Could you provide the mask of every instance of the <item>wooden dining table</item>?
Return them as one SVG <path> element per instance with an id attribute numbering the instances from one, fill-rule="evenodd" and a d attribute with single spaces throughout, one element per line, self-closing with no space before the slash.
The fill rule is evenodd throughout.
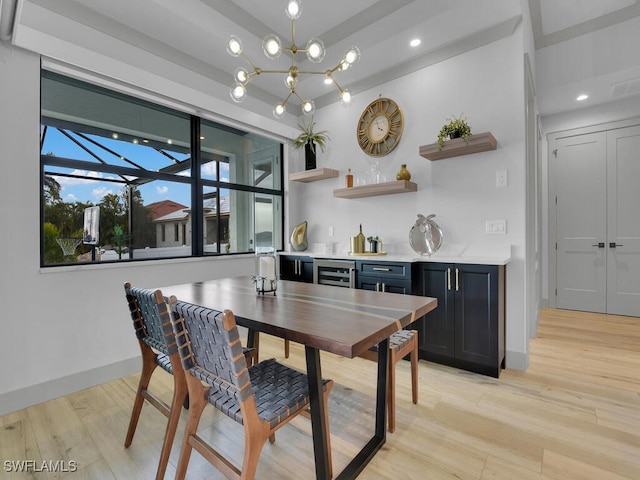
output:
<path id="1" fill-rule="evenodd" d="M 388 359 L 388 337 L 433 310 L 437 305 L 437 300 L 429 297 L 396 294 L 279 280 L 275 294 L 258 294 L 250 276 L 243 276 L 159 287 L 166 296 L 175 295 L 179 300 L 221 311 L 227 308 L 234 313 L 237 324 L 249 329 L 248 346 L 255 344 L 260 332 L 290 340 L 304 345 L 309 389 L 316 478 L 326 480 L 330 478 L 329 459 L 325 418 L 326 414 L 322 400 L 322 374 L 320 362 L 320 350 L 352 359 L 375 345 L 379 345 L 377 374 L 375 426 L 372 437 L 335 479 L 355 479 L 386 441 L 386 414 Z"/>

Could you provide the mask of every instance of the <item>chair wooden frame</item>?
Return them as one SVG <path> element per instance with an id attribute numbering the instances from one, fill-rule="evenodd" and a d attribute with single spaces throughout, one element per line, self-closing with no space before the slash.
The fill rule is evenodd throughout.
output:
<path id="1" fill-rule="evenodd" d="M 221 312 L 179 301 L 171 296 L 169 303 L 172 324 L 178 345 L 191 402 L 175 478 L 181 480 L 185 478 L 192 449 L 199 453 L 228 478 L 233 479 L 252 480 L 255 476 L 260 454 L 267 439 L 273 442 L 275 432 L 284 425 L 307 409 L 309 402 L 306 375 L 269 359 L 249 367 L 241 353 L 235 317 L 229 309 Z M 243 425 L 245 437 L 243 462 L 240 470 L 197 434 L 198 423 L 206 404 L 211 404 L 231 418 Z M 333 381 L 325 379 L 323 397 L 325 410 Z M 272 382 L 274 377 L 287 384 L 287 389 Z M 329 423 L 327 414 L 325 427 L 329 432 Z M 276 396 L 282 397 L 283 401 L 273 401 Z M 289 383 L 290 379 L 295 379 L 295 386 Z M 204 341 L 200 336 L 207 336 Z"/>
<path id="2" fill-rule="evenodd" d="M 418 330 L 403 330 L 392 335 L 389 340 L 389 363 L 387 396 L 388 416 L 388 431 L 392 434 L 395 430 L 395 386 L 396 382 L 395 367 L 398 361 L 410 354 L 411 368 L 412 402 L 417 405 L 418 399 Z M 360 355 L 363 358 L 374 361 L 378 359 L 377 349 L 372 349 Z M 406 333 L 411 331 L 412 335 Z"/>
<path id="3" fill-rule="evenodd" d="M 130 283 L 126 281 L 124 288 L 135 330 L 142 356 L 142 369 L 124 445 L 127 449 L 132 442 L 145 399 L 168 418 L 155 480 L 163 480 L 182 407 L 185 402 L 188 390 L 184 371 L 182 367 L 170 321 L 170 317 L 165 300 L 160 290 L 151 291 L 132 287 Z M 172 401 L 170 406 L 148 389 L 151 378 L 157 365 L 173 375 L 174 387 Z"/>

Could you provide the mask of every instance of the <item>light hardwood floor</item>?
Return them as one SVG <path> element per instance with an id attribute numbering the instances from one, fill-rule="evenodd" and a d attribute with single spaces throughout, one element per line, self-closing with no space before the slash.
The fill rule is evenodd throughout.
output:
<path id="1" fill-rule="evenodd" d="M 418 406 L 411 403 L 409 362 L 398 363 L 396 433 L 390 434 L 384 447 L 359 477 L 365 479 L 571 480 L 640 479 L 640 319 L 544 309 L 537 338 L 531 341 L 530 368 L 525 372 L 506 370 L 496 379 L 420 361 Z M 165 424 L 165 418 L 149 405 L 143 408 L 133 446 L 124 450 L 123 445 L 137 380 L 136 374 L 0 417 L 0 478 L 15 480 L 25 478 L 150 479 L 154 476 Z M 350 360 L 326 354 L 322 356 L 323 374 L 337 381 L 329 407 L 335 472 L 340 470 L 371 434 L 375 369 L 374 363 L 361 359 Z M 299 418 L 276 433 L 276 443 L 264 446 L 256 478 L 285 480 L 314 478 L 309 420 Z M 201 434 L 240 461 L 243 444 L 242 427 L 208 407 L 201 423 Z M 7 461 L 29 460 L 77 462 L 78 473 L 40 473 L 29 475 L 6 471 Z M 224 478 L 196 453 L 192 454 L 188 479 Z M 265 336 L 261 340 L 261 357 L 274 356 L 283 361 L 283 341 Z M 166 478 L 173 478 L 182 433 L 183 419 L 177 434 Z M 169 375 L 159 371 L 154 385 L 169 399 L 171 386 Z M 289 364 L 304 368 L 303 348 L 292 343 Z"/>

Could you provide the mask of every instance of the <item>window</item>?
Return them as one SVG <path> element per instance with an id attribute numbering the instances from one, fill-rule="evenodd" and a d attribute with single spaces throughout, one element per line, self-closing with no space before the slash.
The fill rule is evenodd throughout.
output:
<path id="1" fill-rule="evenodd" d="M 87 263 L 252 252 L 256 245 L 268 243 L 282 250 L 283 225 L 282 144 L 271 139 L 206 120 L 43 70 L 41 109 L 42 248 L 41 261 L 42 266 L 83 262 Z M 83 243 L 88 237 L 83 230 L 86 209 L 98 206 L 90 211 L 99 215 L 94 243 Z"/>

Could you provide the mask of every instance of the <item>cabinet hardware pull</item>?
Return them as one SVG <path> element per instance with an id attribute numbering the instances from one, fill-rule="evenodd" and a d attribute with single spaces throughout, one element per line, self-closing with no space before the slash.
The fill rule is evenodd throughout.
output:
<path id="1" fill-rule="evenodd" d="M 381 271 L 388 272 L 392 270 L 390 268 L 374 267 L 371 269 L 374 271 Z"/>
<path id="2" fill-rule="evenodd" d="M 450 292 L 451 289 L 451 269 L 449 268 L 447 268 L 447 287 Z"/>
<path id="3" fill-rule="evenodd" d="M 459 269 L 457 268 L 455 269 L 456 279 L 456 291 L 459 291 Z"/>
<path id="4" fill-rule="evenodd" d="M 604 242 L 600 242 L 597 244 L 593 244 L 592 246 L 594 247 L 603 248 L 605 247 L 605 243 Z"/>
<path id="5" fill-rule="evenodd" d="M 382 284 L 382 292 L 386 292 L 386 286 L 384 282 Z"/>
<path id="6" fill-rule="evenodd" d="M 375 287 L 375 291 L 378 292 L 379 292 L 379 282 L 377 282 Z"/>
<path id="7" fill-rule="evenodd" d="M 616 242 L 610 242 L 609 245 L 610 249 L 611 248 L 621 247 L 625 245 L 619 244 L 614 243 Z"/>

